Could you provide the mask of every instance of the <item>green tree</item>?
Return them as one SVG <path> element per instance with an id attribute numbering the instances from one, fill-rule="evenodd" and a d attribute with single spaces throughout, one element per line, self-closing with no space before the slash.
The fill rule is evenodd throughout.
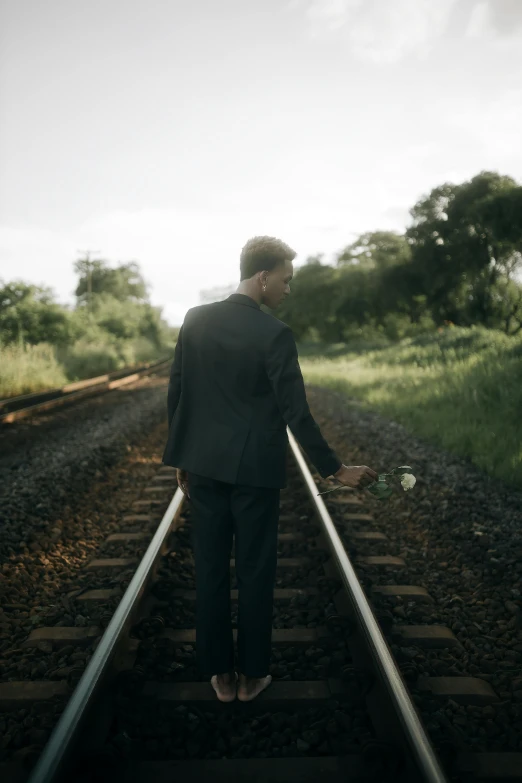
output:
<path id="1" fill-rule="evenodd" d="M 364 265 L 344 266 L 338 270 L 336 291 L 332 291 L 332 301 L 335 317 L 343 334 L 355 327 L 359 328 L 370 323 L 374 315 L 372 304 L 374 300 L 373 285 L 374 271 Z"/>
<path id="2" fill-rule="evenodd" d="M 411 246 L 414 270 L 422 293 L 426 294 L 428 304 L 440 324 L 445 318 L 465 326 L 477 322 L 492 327 L 501 327 L 506 304 L 493 291 L 502 277 L 510 279 L 521 264 L 522 234 L 522 190 L 511 177 L 484 171 L 471 180 L 460 185 L 446 184 L 434 189 L 429 196 L 419 201 L 412 209 L 413 224 L 405 233 Z M 510 287 L 510 297 L 514 290 Z"/>
<path id="3" fill-rule="evenodd" d="M 88 302 L 90 296 L 95 296 L 99 294 L 107 294 L 121 301 L 130 301 L 143 302 L 148 301 L 147 285 L 142 275 L 139 265 L 135 262 L 129 262 L 113 268 L 109 267 L 104 260 L 94 260 L 80 259 L 74 263 L 74 268 L 79 277 L 79 281 L 75 293 L 80 305 Z"/>
<path id="4" fill-rule="evenodd" d="M 65 344 L 73 338 L 69 311 L 55 301 L 53 292 L 50 288 L 27 284 L 21 281 L 13 281 L 9 283 L 0 283 L 0 333 L 3 343 L 9 343 L 18 341 L 33 344 L 48 342 L 55 344 Z"/>
<path id="5" fill-rule="evenodd" d="M 368 268 L 381 270 L 398 265 L 408 263 L 411 259 L 411 249 L 404 235 L 389 231 L 366 232 L 359 236 L 357 240 L 343 250 L 337 257 L 337 266 L 358 265 L 362 268 Z"/>
<path id="6" fill-rule="evenodd" d="M 336 318 L 335 306 L 332 299 L 338 274 L 337 270 L 327 265 L 323 265 L 318 257 L 310 257 L 304 265 L 296 270 L 291 285 L 292 294 L 284 303 L 278 311 L 278 317 L 290 325 L 297 339 L 305 339 L 313 328 L 322 340 L 342 341 L 342 326 Z"/>
<path id="7" fill-rule="evenodd" d="M 455 307 L 455 302 L 452 295 L 463 282 L 463 272 L 458 263 L 453 259 L 448 246 L 450 233 L 447 226 L 449 205 L 455 197 L 458 186 L 447 183 L 433 189 L 429 195 L 417 202 L 410 211 L 414 223 L 406 230 L 406 239 L 410 246 L 412 253 L 413 276 L 417 284 L 419 294 L 426 294 L 428 304 L 438 324 L 447 319 L 460 322 L 460 309 Z"/>
<path id="8" fill-rule="evenodd" d="M 337 256 L 337 263 L 344 271 L 342 289 L 349 288 L 349 294 L 345 295 L 341 310 L 347 324 L 349 320 L 349 314 L 356 315 L 359 327 L 373 320 L 380 329 L 385 330 L 391 313 L 405 315 L 411 324 L 419 323 L 422 317 L 427 314 L 426 299 L 422 294 L 419 295 L 420 284 L 412 264 L 411 246 L 404 235 L 388 231 L 376 231 L 363 234 Z M 360 274 L 349 274 L 358 270 Z"/>
<path id="9" fill-rule="evenodd" d="M 144 337 L 152 342 L 155 346 L 160 347 L 163 343 L 168 327 L 162 318 L 161 308 L 154 307 L 147 302 L 140 302 L 132 300 L 123 301 L 107 293 L 101 293 L 93 296 L 91 312 L 92 320 L 103 330 L 120 339 L 134 339 L 138 337 Z"/>

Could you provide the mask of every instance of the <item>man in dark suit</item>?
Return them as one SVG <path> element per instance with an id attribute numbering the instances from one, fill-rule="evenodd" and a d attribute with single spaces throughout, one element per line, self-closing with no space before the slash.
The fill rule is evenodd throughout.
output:
<path id="1" fill-rule="evenodd" d="M 309 411 L 293 333 L 285 323 L 260 309 L 261 303 L 274 310 L 289 294 L 296 252 L 276 238 L 263 236 L 248 240 L 242 251 L 240 261 L 241 281 L 236 292 L 223 301 L 190 308 L 179 333 L 168 391 L 168 439 L 163 458 L 164 464 L 176 467 L 179 485 L 192 504 L 193 534 L 196 574 L 196 650 L 200 671 L 210 679 L 220 701 L 232 701 L 236 696 L 236 679 L 230 607 L 230 555 L 234 535 L 236 572 L 238 587 L 238 699 L 248 702 L 269 685 L 273 598 L 276 567 L 280 490 L 286 487 L 287 425 L 322 477 L 334 476 L 344 485 L 362 488 L 378 477 L 368 466 L 345 466 L 328 445 Z"/>

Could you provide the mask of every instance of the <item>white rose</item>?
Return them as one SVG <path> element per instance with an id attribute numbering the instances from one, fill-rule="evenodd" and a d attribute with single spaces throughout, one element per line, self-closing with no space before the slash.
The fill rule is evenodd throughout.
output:
<path id="1" fill-rule="evenodd" d="M 401 485 L 405 491 L 412 489 L 416 482 L 415 475 L 407 473 L 402 475 L 401 480 Z"/>

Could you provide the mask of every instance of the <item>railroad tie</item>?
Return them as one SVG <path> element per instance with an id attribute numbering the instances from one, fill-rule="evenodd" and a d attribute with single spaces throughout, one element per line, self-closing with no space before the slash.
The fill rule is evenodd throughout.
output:
<path id="1" fill-rule="evenodd" d="M 151 497 L 150 499 L 133 501 L 131 505 L 132 509 L 150 509 L 152 506 L 165 504 L 165 499 L 153 498 Z"/>
<path id="2" fill-rule="evenodd" d="M 278 544 L 289 544 L 302 542 L 307 548 L 311 548 L 315 551 L 326 549 L 326 543 L 323 536 L 320 535 L 311 537 L 306 537 L 302 532 L 282 532 L 278 534 Z M 232 549 L 232 557 L 235 558 L 235 540 Z"/>
<path id="3" fill-rule="evenodd" d="M 345 512 L 338 518 L 334 520 L 337 525 L 344 526 L 348 524 L 353 522 L 364 523 L 375 522 L 374 517 L 370 514 L 362 512 Z"/>
<path id="4" fill-rule="evenodd" d="M 214 783 L 257 783 L 261 781 L 270 781 L 270 783 L 315 783 L 320 780 L 326 780 L 331 783 L 368 783 L 368 771 L 360 755 L 318 757 L 316 756 L 284 758 L 258 758 L 248 759 L 232 758 L 214 760 L 146 761 L 133 764 L 135 783 L 172 783 L 173 779 L 180 783 L 190 783 L 201 780 L 210 780 Z M 263 698 L 263 693 L 258 698 Z"/>
<path id="5" fill-rule="evenodd" d="M 402 585 L 376 585 L 372 586 L 371 591 L 379 595 L 401 599 L 405 602 L 413 602 L 434 604 L 434 599 L 424 587 L 415 585 Z"/>
<path id="6" fill-rule="evenodd" d="M 348 507 L 355 506 L 359 507 L 363 505 L 363 501 L 359 498 L 354 495 L 349 497 L 337 498 L 326 498 L 326 505 L 331 504 L 337 511 L 337 509 L 341 510 Z"/>
<path id="7" fill-rule="evenodd" d="M 151 523 L 154 521 L 154 517 L 149 514 L 141 514 L 128 514 L 123 516 L 122 520 L 124 523 L 141 522 L 147 522 Z"/>
<path id="8" fill-rule="evenodd" d="M 381 568 L 388 568 L 397 569 L 404 568 L 406 564 L 403 558 L 389 555 L 384 555 L 382 556 L 375 556 L 357 557 L 356 562 Z M 340 580 L 339 571 L 337 566 L 334 560 L 331 558 L 323 563 L 324 575 L 332 579 Z"/>
<path id="9" fill-rule="evenodd" d="M 457 774 L 462 774 L 464 780 L 475 781 L 479 783 L 495 782 L 506 783 L 510 781 L 519 783 L 522 778 L 522 752 L 480 752 L 476 753 L 464 752 L 457 756 L 454 767 Z"/>
<path id="10" fill-rule="evenodd" d="M 173 487 L 166 485 L 160 484 L 156 486 L 151 486 L 144 488 L 143 492 L 147 494 L 157 494 L 161 493 L 165 495 L 173 494 Z M 177 489 L 177 485 L 174 488 L 175 491 Z"/>
<path id="11" fill-rule="evenodd" d="M 95 602 L 99 601 L 100 603 L 105 602 L 117 596 L 121 596 L 121 591 L 115 588 L 108 588 L 106 589 L 95 589 L 89 590 L 79 595 L 74 596 L 74 600 L 84 603 Z"/>
<path id="12" fill-rule="evenodd" d="M 406 566 L 405 560 L 401 557 L 389 555 L 376 555 L 372 556 L 358 556 L 356 561 L 362 564 L 385 568 L 402 568 Z"/>
<path id="13" fill-rule="evenodd" d="M 393 626 L 391 632 L 393 641 L 402 646 L 408 646 L 412 645 L 424 648 L 437 648 L 458 647 L 462 646 L 460 642 L 449 628 L 445 626 L 435 625 L 402 625 L 398 624 Z"/>
<path id="14" fill-rule="evenodd" d="M 389 596 L 395 596 L 407 602 L 424 603 L 434 604 L 434 600 L 423 587 L 412 585 L 387 585 L 372 587 L 372 592 Z M 424 631 L 425 628 L 445 628 L 445 626 L 410 626 L 396 625 L 396 635 L 406 644 L 408 634 L 411 638 L 409 644 L 415 644 L 413 637 L 425 638 L 427 646 L 445 646 L 435 640 L 433 645 L 428 645 L 428 639 L 437 637 L 437 632 Z M 334 597 L 334 604 L 339 615 L 351 615 L 351 609 L 345 589 L 340 589 Z M 450 630 L 446 629 L 441 635 L 446 639 L 450 640 L 448 646 L 459 643 Z M 403 628 L 416 629 L 408 631 L 401 632 Z"/>
<path id="15" fill-rule="evenodd" d="M 423 676 L 418 678 L 416 685 L 420 691 L 430 692 L 435 696 L 444 699 L 451 699 L 460 704 L 467 705 L 483 706 L 500 701 L 498 697 L 488 682 L 479 678 L 463 676 L 453 676 L 427 677 Z"/>
<path id="16" fill-rule="evenodd" d="M 0 710 L 9 710 L 25 708 L 36 702 L 46 702 L 52 699 L 59 698 L 67 698 L 73 690 L 65 681 L 53 681 L 43 680 L 41 681 L 13 681 L 0 683 Z"/>
<path id="17" fill-rule="evenodd" d="M 97 626 L 88 626 L 84 627 L 68 626 L 54 626 L 50 627 L 43 627 L 37 628 L 31 631 L 27 639 L 19 645 L 22 648 L 37 647 L 40 643 L 45 642 L 50 643 L 54 649 L 59 649 L 67 645 L 73 644 L 79 647 L 84 647 L 88 646 L 101 636 L 102 630 Z"/>
<path id="18" fill-rule="evenodd" d="M 320 595 L 319 589 L 310 587 L 308 588 L 275 588 L 273 593 L 274 601 L 281 602 L 288 602 L 295 598 L 301 598 L 314 597 Z M 196 590 L 186 589 L 182 588 L 178 589 L 174 588 L 171 592 L 171 597 L 180 599 L 189 603 L 195 603 L 197 596 Z M 236 602 L 238 599 L 238 589 L 231 589 L 231 601 Z"/>
<path id="19" fill-rule="evenodd" d="M 318 645 L 321 640 L 327 640 L 332 638 L 332 634 L 326 627 L 317 627 L 313 628 L 273 628 L 272 633 L 272 646 L 303 646 L 307 647 L 313 644 Z M 195 644 L 196 640 L 196 633 L 195 629 L 177 629 L 165 628 L 157 638 L 167 639 L 178 644 Z M 234 640 L 237 640 L 237 629 L 233 628 L 233 632 Z M 139 647 L 140 640 L 134 640 Z"/>
<path id="20" fill-rule="evenodd" d="M 290 542 L 301 541 L 305 540 L 304 534 L 300 532 L 288 532 L 284 533 L 278 533 L 278 540 L 281 542 Z"/>
<path id="21" fill-rule="evenodd" d="M 380 532 L 376 531 L 355 531 L 347 533 L 348 537 L 358 540 L 363 541 L 372 541 L 387 542 L 389 541 L 388 537 L 384 534 Z"/>
<path id="22" fill-rule="evenodd" d="M 301 556 L 303 557 L 287 558 L 281 558 L 283 557 L 277 559 L 277 567 L 279 570 L 283 569 L 287 569 L 305 567 L 310 566 L 313 562 L 310 557 Z M 235 570 L 236 566 L 236 562 L 233 557 L 230 561 L 230 565 L 231 569 Z"/>
<path id="23" fill-rule="evenodd" d="M 104 543 L 107 544 L 119 542 L 132 541 L 138 541 L 150 538 L 149 537 L 149 534 L 145 532 L 121 532 L 119 533 L 115 533 L 110 535 L 106 538 Z"/>
<path id="24" fill-rule="evenodd" d="M 95 569 L 102 569 L 106 568 L 108 569 L 127 568 L 138 564 L 138 557 L 133 557 L 125 558 L 95 558 L 85 565 L 85 568 L 90 570 Z"/>
<path id="25" fill-rule="evenodd" d="M 310 519 L 310 515 L 303 515 L 299 516 L 294 513 L 285 513 L 287 512 L 279 514 L 279 522 L 285 524 L 294 524 L 298 527 L 301 523 L 306 522 L 316 524 L 314 519 Z"/>
<path id="26" fill-rule="evenodd" d="M 282 709 L 302 708 L 308 706 L 320 707 L 326 705 L 328 701 L 346 693 L 346 688 L 340 680 L 330 678 L 326 680 L 296 681 L 273 681 L 270 686 L 251 702 L 242 704 L 241 707 L 250 713 L 257 712 L 276 711 Z M 168 682 L 146 681 L 140 694 L 142 700 L 152 699 L 159 702 L 192 703 L 204 704 L 204 709 L 223 709 L 223 704 L 216 699 L 214 690 L 208 681 L 200 682 Z"/>
<path id="27" fill-rule="evenodd" d="M 175 475 L 169 471 L 168 473 L 159 473 L 152 477 L 151 481 L 158 483 L 163 483 L 175 486 L 177 489 L 177 483 Z"/>

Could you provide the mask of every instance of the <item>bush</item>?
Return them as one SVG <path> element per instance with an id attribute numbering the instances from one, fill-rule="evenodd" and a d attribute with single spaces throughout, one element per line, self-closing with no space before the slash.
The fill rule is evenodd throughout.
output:
<path id="1" fill-rule="evenodd" d="M 365 353 L 360 344 L 355 351 L 349 343 L 326 347 L 325 351 L 318 344 L 306 351 L 299 348 L 304 381 L 327 386 L 359 400 L 364 407 L 377 410 L 386 417 L 399 422 L 410 431 L 461 457 L 467 458 L 491 476 L 518 488 L 522 488 L 522 427 L 519 413 L 522 408 L 522 333 L 516 337 L 508 336 L 504 332 L 479 326 L 468 328 L 449 325 L 428 335 L 418 335 L 378 348 L 372 342 Z"/>
<path id="2" fill-rule="evenodd" d="M 159 352 L 157 346 L 145 337 L 137 338 L 133 340 L 123 340 L 105 335 L 104 339 L 93 340 L 85 339 L 78 340 L 72 347 L 60 353 L 60 358 L 69 380 L 80 380 L 153 361 L 169 354 L 167 350 Z"/>
<path id="3" fill-rule="evenodd" d="M 57 358 L 55 349 L 51 344 L 41 343 L 37 345 L 14 344 L 7 346 L 0 346 L 0 397 L 4 398 L 33 392 L 45 388 L 59 387 L 67 383 L 67 378 L 64 371 Z"/>
<path id="4" fill-rule="evenodd" d="M 90 342 L 84 339 L 80 339 L 69 349 L 61 355 L 63 366 L 70 381 L 80 380 L 101 375 L 120 369 L 125 366 L 125 361 L 118 349 L 117 345 L 113 344 L 109 341 Z"/>
<path id="5" fill-rule="evenodd" d="M 73 310 L 56 303 L 52 290 L 18 281 L 4 284 L 0 280 L 0 335 L 9 348 L 2 349 L 2 367 L 0 371 L 0 394 L 7 396 L 63 385 L 70 381 L 81 380 L 152 361 L 173 353 L 178 333 L 162 317 L 161 308 L 152 306 L 147 299 L 146 286 L 136 263 L 129 263 L 110 270 L 102 260 L 92 264 L 81 261 L 77 269 L 83 276 L 79 283 L 77 307 Z M 88 276 L 92 272 L 92 286 L 88 286 Z"/>

